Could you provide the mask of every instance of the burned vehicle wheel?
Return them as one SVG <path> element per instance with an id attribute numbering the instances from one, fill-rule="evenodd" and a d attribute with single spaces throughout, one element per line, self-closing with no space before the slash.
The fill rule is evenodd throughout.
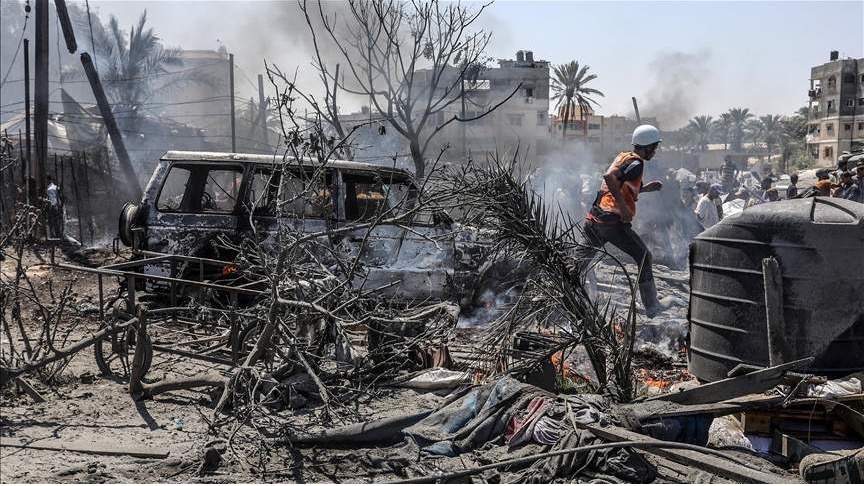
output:
<path id="1" fill-rule="evenodd" d="M 143 211 L 142 207 L 138 204 L 128 202 L 121 208 L 118 224 L 118 234 L 122 243 L 127 246 L 132 246 L 134 240 L 133 233 L 133 227 L 141 222 Z"/>
<path id="2" fill-rule="evenodd" d="M 103 339 L 94 346 L 94 355 L 97 366 L 103 376 L 119 378 L 126 378 L 130 376 L 132 361 L 135 352 L 137 336 L 133 328 L 128 328 L 125 332 L 112 335 Z M 143 346 L 144 354 L 143 371 L 142 375 L 146 374 L 152 364 L 153 350 L 150 338 L 145 335 Z"/>

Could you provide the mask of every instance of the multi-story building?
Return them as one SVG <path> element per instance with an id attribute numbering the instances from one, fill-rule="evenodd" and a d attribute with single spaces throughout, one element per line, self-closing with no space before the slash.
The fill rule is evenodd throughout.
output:
<path id="1" fill-rule="evenodd" d="M 476 160 L 483 160 L 486 155 L 512 153 L 518 146 L 520 154 L 532 159 L 547 150 L 548 143 L 550 63 L 543 60 L 535 60 L 532 51 L 518 51 L 515 60 L 498 60 L 498 67 L 481 69 L 476 80 L 463 80 L 464 97 L 436 114 L 434 127 L 455 115 L 469 119 L 477 117 L 518 90 L 509 100 L 489 114 L 473 121 L 451 123 L 437 135 L 430 144 L 430 150 L 436 153 L 438 148 L 449 144 L 450 148 L 444 155 L 445 160 L 458 161 L 470 157 Z M 441 88 L 450 86 L 460 71 L 454 68 L 445 72 L 439 84 Z M 423 75 L 422 69 L 417 75 Z"/>
<path id="2" fill-rule="evenodd" d="M 809 93 L 807 145 L 810 153 L 819 166 L 833 166 L 842 152 L 864 149 L 864 59 L 840 59 L 838 51 L 831 51 L 829 62 L 812 68 Z"/>
<path id="3" fill-rule="evenodd" d="M 597 157 L 604 160 L 629 147 L 631 142 L 632 132 L 641 123 L 625 116 L 615 115 L 607 116 L 596 114 L 592 108 L 588 107 L 584 116 L 578 106 L 573 106 L 568 117 L 566 134 L 564 129 L 564 106 L 558 110 L 558 114 L 551 117 L 550 130 L 553 140 L 562 141 L 566 144 L 575 141 L 585 143 Z M 644 117 L 640 122 L 644 124 L 651 124 L 660 128 L 657 119 L 653 117 Z"/>

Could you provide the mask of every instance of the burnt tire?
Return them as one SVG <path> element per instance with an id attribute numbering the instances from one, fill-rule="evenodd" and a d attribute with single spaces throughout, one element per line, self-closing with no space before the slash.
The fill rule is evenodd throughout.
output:
<path id="1" fill-rule="evenodd" d="M 138 204 L 127 202 L 121 210 L 118 222 L 118 234 L 122 243 L 127 246 L 132 246 L 134 239 L 133 228 L 139 221 L 142 211 L 141 206 Z"/>
<path id="2" fill-rule="evenodd" d="M 137 336 L 135 330 L 128 327 L 125 332 L 112 335 L 101 340 L 94 345 L 94 358 L 102 376 L 118 378 L 128 378 L 131 374 L 131 367 L 135 349 Z M 152 344 L 149 336 L 145 335 L 144 344 L 144 359 L 142 376 L 146 374 L 152 364 L 153 354 Z"/>

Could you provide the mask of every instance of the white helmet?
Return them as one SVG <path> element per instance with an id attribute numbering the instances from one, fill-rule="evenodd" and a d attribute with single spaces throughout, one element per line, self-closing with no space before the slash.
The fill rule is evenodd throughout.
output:
<path id="1" fill-rule="evenodd" d="M 632 145 L 637 146 L 648 146 L 662 141 L 660 137 L 660 133 L 658 129 L 652 125 L 645 124 L 637 127 L 635 129 L 632 136 Z"/>

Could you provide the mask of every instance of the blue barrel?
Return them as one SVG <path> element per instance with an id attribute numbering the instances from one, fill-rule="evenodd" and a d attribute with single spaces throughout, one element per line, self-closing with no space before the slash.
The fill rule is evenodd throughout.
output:
<path id="1" fill-rule="evenodd" d="M 688 314 L 690 329 L 689 370 L 701 380 L 710 381 L 726 378 L 729 370 L 740 364 L 768 366 L 769 362 L 762 262 L 764 258 L 773 257 L 779 261 L 783 284 L 783 310 L 786 333 L 785 338 L 790 360 L 812 356 L 817 357 L 809 371 L 834 377 L 864 369 L 864 204 L 833 198 L 816 197 L 761 204 L 729 217 L 697 236 L 690 247 L 690 300 Z"/>

